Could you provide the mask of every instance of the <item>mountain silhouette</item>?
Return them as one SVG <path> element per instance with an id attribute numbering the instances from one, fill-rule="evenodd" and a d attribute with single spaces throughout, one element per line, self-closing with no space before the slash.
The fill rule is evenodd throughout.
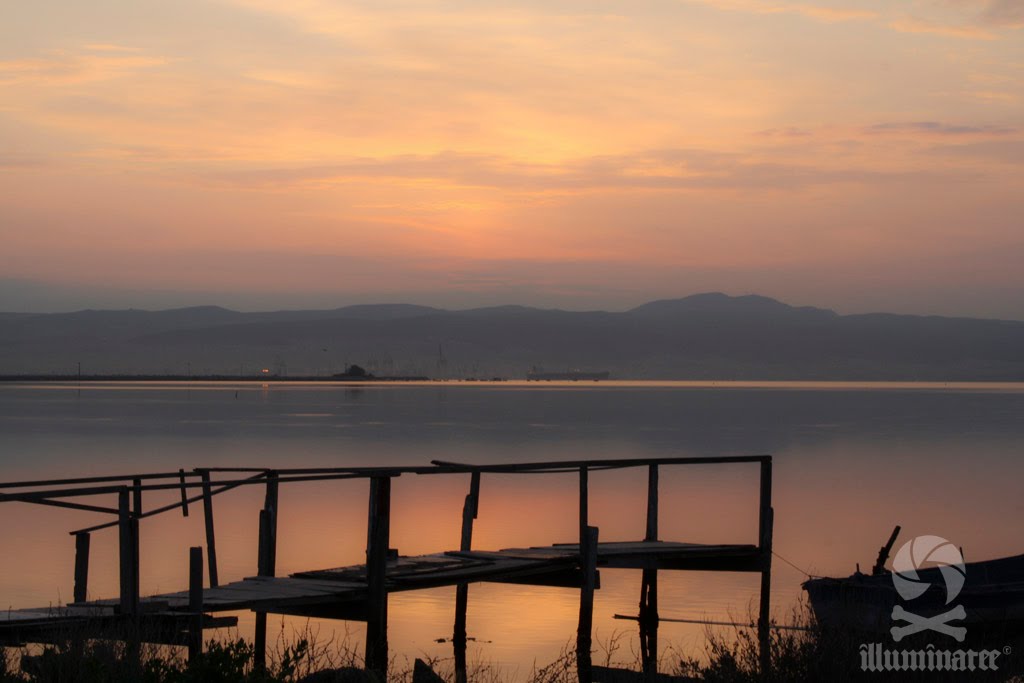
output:
<path id="1" fill-rule="evenodd" d="M 884 314 L 840 315 L 828 309 L 792 306 L 767 297 L 704 293 L 677 299 L 654 301 L 624 312 L 572 311 L 513 306 L 452 310 L 405 304 L 357 305 L 330 310 L 241 312 L 210 305 L 160 311 L 128 310 L 92 310 L 55 314 L 0 314 L 0 374 L 72 374 L 80 362 L 86 374 L 256 374 L 264 369 L 293 376 L 329 376 L 355 363 L 378 375 L 423 375 L 437 378 L 502 376 L 522 379 L 532 367 L 558 373 L 572 369 L 611 372 L 613 378 L 668 379 L 973 380 L 1024 380 L 1024 322 L 999 320 Z"/>

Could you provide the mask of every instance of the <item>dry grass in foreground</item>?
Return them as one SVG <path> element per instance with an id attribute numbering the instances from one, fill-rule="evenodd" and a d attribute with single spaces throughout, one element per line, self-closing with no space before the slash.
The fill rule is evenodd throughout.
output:
<path id="1" fill-rule="evenodd" d="M 202 656 L 190 664 L 179 647 L 144 645 L 133 651 L 121 641 L 71 638 L 56 644 L 33 648 L 0 648 L 0 683 L 12 682 L 27 683 L 201 683 L 456 683 L 454 663 L 450 658 L 427 658 L 421 663 L 393 656 L 386 682 L 376 673 L 365 671 L 357 641 L 345 635 L 339 639 L 323 639 L 309 627 L 288 637 L 281 631 L 264 670 L 253 667 L 253 646 L 238 637 L 209 641 Z M 672 646 L 661 655 L 659 683 L 702 681 L 706 683 L 804 683 L 859 681 L 1020 681 L 1021 668 L 1010 653 L 1003 659 L 1000 671 L 983 673 L 865 672 L 860 670 L 862 636 L 822 629 L 804 608 L 796 612 L 790 622 L 805 630 L 772 629 L 770 671 L 761 672 L 754 624 L 723 630 L 707 629 L 706 651 L 699 657 L 685 656 Z M 566 646 L 552 662 L 534 668 L 524 676 L 487 661 L 471 662 L 467 672 L 467 683 L 575 683 L 579 680 L 574 649 Z M 619 649 L 620 633 L 597 645 L 594 662 L 601 665 L 594 678 L 611 683 L 638 683 L 644 680 L 637 672 L 642 668 L 639 657 L 612 672 L 614 655 Z"/>

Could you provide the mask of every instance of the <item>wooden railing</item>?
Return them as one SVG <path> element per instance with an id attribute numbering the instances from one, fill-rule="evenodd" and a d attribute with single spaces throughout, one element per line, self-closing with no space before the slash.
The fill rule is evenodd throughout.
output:
<path id="1" fill-rule="evenodd" d="M 87 600 L 91 533 L 116 527 L 119 535 L 119 604 L 122 615 L 138 615 L 140 606 L 139 521 L 179 509 L 187 518 L 190 504 L 202 501 L 210 588 L 219 586 L 213 497 L 241 487 L 258 485 L 265 486 L 264 504 L 259 513 L 258 575 L 272 577 L 276 573 L 278 498 L 280 486 L 307 482 L 366 479 L 370 488 L 367 528 L 366 560 L 368 580 L 366 666 L 382 672 L 387 664 L 387 597 L 386 574 L 390 537 L 391 479 L 404 475 L 470 474 L 470 488 L 463 507 L 459 549 L 472 550 L 473 527 L 479 511 L 482 475 L 578 473 L 579 486 L 579 565 L 583 573 L 577 652 L 581 671 L 588 669 L 599 531 L 589 523 L 589 481 L 591 472 L 642 467 L 648 469 L 645 541 L 658 541 L 659 475 L 663 467 L 750 463 L 760 466 L 759 505 L 757 547 L 760 560 L 760 611 L 757 625 L 763 667 L 767 670 L 773 517 L 771 455 L 744 456 L 577 460 L 476 465 L 440 461 L 421 467 L 260 468 L 256 467 L 215 467 L 167 472 L 8 482 L 0 483 L 0 502 L 23 502 L 112 515 L 113 520 L 68 532 L 75 538 L 74 601 L 80 603 Z M 190 551 L 190 608 L 202 613 L 202 548 Z M 465 659 L 467 584 L 457 586 L 454 641 Z M 180 500 L 147 511 L 142 508 L 145 493 L 180 490 Z M 645 614 L 642 600 L 640 619 L 656 622 L 656 572 L 644 570 L 644 596 L 653 597 L 653 608 Z M 266 612 L 256 611 L 256 639 L 257 667 L 264 664 L 266 643 Z M 116 508 L 81 502 L 80 498 L 115 495 Z M 456 661 L 456 670 L 465 673 L 465 662 Z"/>

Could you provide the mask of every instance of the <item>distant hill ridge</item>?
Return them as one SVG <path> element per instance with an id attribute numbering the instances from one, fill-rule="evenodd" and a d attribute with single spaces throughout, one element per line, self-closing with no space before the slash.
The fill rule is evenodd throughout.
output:
<path id="1" fill-rule="evenodd" d="M 81 364 L 90 373 L 180 374 L 187 366 L 193 374 L 221 374 L 268 369 L 278 374 L 329 375 L 354 362 L 377 374 L 425 375 L 434 377 L 501 376 L 522 378 L 534 366 L 557 372 L 572 369 L 610 371 L 616 378 L 715 379 L 821 379 L 1024 380 L 1024 322 L 1016 321 L 885 314 L 840 315 L 829 309 L 793 306 L 761 295 L 731 296 L 716 292 L 650 302 L 623 312 L 557 310 L 512 305 L 458 310 L 407 304 L 361 304 L 334 309 L 239 312 L 213 305 L 163 310 L 89 310 L 51 314 L 0 314 L 0 374 L 67 373 Z"/>

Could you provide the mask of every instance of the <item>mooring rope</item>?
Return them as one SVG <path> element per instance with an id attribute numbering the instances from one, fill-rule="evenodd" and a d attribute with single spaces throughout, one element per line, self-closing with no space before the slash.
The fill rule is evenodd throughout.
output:
<path id="1" fill-rule="evenodd" d="M 816 578 L 820 578 L 819 576 L 813 575 L 795 564 L 791 561 L 777 553 L 776 551 L 772 550 L 772 555 L 773 555 L 801 573 L 805 576 L 810 579 Z"/>
<path id="2" fill-rule="evenodd" d="M 658 616 L 658 622 L 691 624 L 719 626 L 728 626 L 744 628 L 756 628 L 756 624 L 730 621 L 679 617 L 674 618 Z M 768 628 L 777 630 L 811 631 L 811 627 L 802 625 L 790 624 L 779 624 L 771 623 Z M 612 618 L 621 620 L 640 621 L 640 617 L 630 615 L 614 614 Z"/>

